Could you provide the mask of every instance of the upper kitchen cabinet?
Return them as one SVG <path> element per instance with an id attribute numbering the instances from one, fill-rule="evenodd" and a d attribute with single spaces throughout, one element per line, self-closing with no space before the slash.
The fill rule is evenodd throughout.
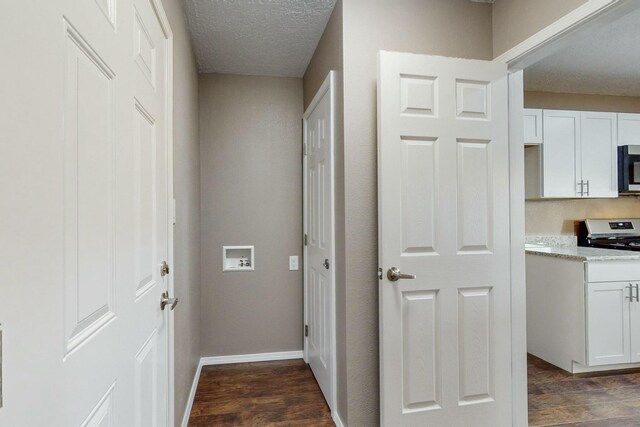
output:
<path id="1" fill-rule="evenodd" d="M 541 162 L 541 196 L 549 198 L 570 198 L 582 195 L 578 184 L 580 168 L 578 164 L 579 158 L 578 152 L 580 143 L 580 112 L 574 111 L 567 111 L 545 110 L 543 114 L 543 141 Z"/>
<path id="2" fill-rule="evenodd" d="M 542 144 L 537 147 L 528 147 L 525 151 L 526 195 L 527 199 L 552 198 L 610 198 L 618 196 L 617 189 L 617 113 L 609 113 L 553 110 L 542 110 Z"/>
<path id="3" fill-rule="evenodd" d="M 598 198 L 613 198 L 618 196 L 617 171 L 617 146 L 618 136 L 617 113 L 581 112 L 581 142 L 578 150 L 581 182 L 580 187 L 582 196 Z"/>
<path id="4" fill-rule="evenodd" d="M 618 145 L 640 145 L 640 114 L 622 113 L 618 113 Z"/>
<path id="5" fill-rule="evenodd" d="M 542 138 L 543 140 L 542 131 L 543 127 L 542 124 L 543 118 L 541 109 L 524 109 L 524 119 L 523 123 L 524 129 L 524 141 L 525 145 L 537 145 L 542 144 Z"/>

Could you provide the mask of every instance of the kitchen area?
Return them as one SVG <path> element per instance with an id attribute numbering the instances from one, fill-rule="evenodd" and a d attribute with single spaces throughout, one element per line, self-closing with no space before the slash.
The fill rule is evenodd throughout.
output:
<path id="1" fill-rule="evenodd" d="M 591 29 L 578 40 L 525 69 L 524 82 L 525 199 L 528 379 L 529 383 L 529 423 L 533 426 L 579 425 L 600 426 L 640 426 L 640 72 L 640 13 L 633 12 L 608 25 Z"/>

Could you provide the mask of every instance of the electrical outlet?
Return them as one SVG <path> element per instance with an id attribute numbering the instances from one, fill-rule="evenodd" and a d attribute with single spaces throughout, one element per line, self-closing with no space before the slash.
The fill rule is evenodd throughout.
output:
<path id="1" fill-rule="evenodd" d="M 291 271 L 295 271 L 299 270 L 299 265 L 298 256 L 290 256 L 289 259 L 289 270 Z"/>

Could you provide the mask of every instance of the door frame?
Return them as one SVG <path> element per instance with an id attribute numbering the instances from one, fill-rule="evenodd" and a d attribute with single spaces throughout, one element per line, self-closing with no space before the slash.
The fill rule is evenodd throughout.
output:
<path id="1" fill-rule="evenodd" d="M 525 258 L 524 246 L 525 234 L 524 147 L 524 128 L 523 124 L 524 92 L 523 69 L 569 45 L 580 36 L 583 31 L 608 25 L 625 14 L 640 8 L 640 3 L 627 0 L 590 0 L 493 60 L 508 64 L 509 129 L 510 196 L 511 272 L 512 375 L 513 426 L 528 426 L 528 418 L 526 308 Z"/>
<path id="2" fill-rule="evenodd" d="M 167 184 L 167 239 L 168 257 L 167 261 L 170 266 L 167 282 L 168 294 L 175 296 L 174 279 L 175 270 L 174 257 L 174 229 L 176 212 L 175 207 L 174 190 L 173 151 L 174 147 L 173 132 L 173 33 L 161 0 L 149 0 L 163 32 L 167 48 L 166 53 L 165 122 L 165 134 L 167 158 L 166 170 Z M 167 323 L 167 365 L 168 369 L 166 373 L 168 389 L 167 400 L 167 427 L 175 427 L 175 394 L 174 383 L 175 379 L 174 364 L 175 360 L 174 347 L 174 314 L 170 311 L 165 314 Z"/>
<path id="3" fill-rule="evenodd" d="M 330 217 L 330 233 L 332 240 L 332 247 L 329 258 L 332 267 L 330 273 L 331 280 L 329 317 L 330 325 L 329 341 L 331 346 L 330 357 L 331 366 L 330 371 L 331 380 L 330 385 L 330 398 L 328 403 L 334 419 L 337 414 L 337 400 L 336 337 L 336 298 L 335 245 L 336 241 L 335 228 L 335 135 L 336 97 L 335 93 L 336 71 L 331 69 L 313 99 L 303 114 L 303 211 L 303 234 L 302 238 L 303 248 L 303 285 L 304 293 L 303 340 L 304 344 L 303 355 L 304 360 L 308 364 L 308 338 L 304 333 L 304 328 L 308 323 L 308 314 L 309 310 L 308 303 L 307 262 L 307 247 L 304 241 L 304 235 L 308 233 L 307 222 L 308 217 L 307 206 L 307 157 L 305 153 L 307 142 L 307 132 L 308 118 L 326 94 L 330 96 L 330 126 L 329 137 L 331 166 L 330 171 L 330 195 L 333 207 Z"/>

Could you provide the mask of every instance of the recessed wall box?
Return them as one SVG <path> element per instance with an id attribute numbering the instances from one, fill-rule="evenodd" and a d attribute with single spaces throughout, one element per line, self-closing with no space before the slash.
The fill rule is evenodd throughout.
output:
<path id="1" fill-rule="evenodd" d="M 254 246 L 223 246 L 223 271 L 255 271 Z"/>

